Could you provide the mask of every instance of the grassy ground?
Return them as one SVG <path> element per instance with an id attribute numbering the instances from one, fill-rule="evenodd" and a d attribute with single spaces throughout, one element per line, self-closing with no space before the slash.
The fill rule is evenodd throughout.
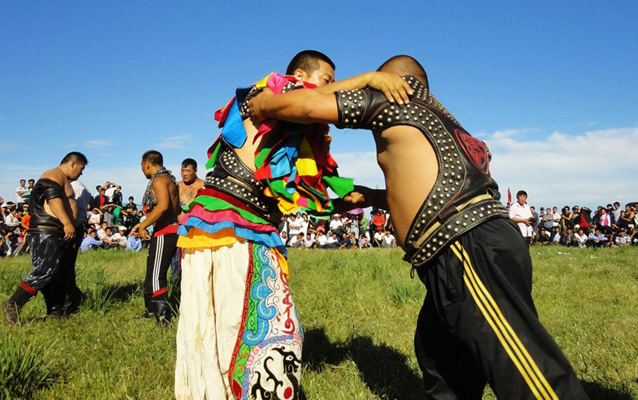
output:
<path id="1" fill-rule="evenodd" d="M 132 319 L 143 310 L 142 285 L 145 253 L 135 254 L 111 251 L 80 254 L 77 264 L 78 285 L 88 296 L 77 317 L 67 321 L 41 321 L 45 308 L 41 294 L 23 309 L 23 326 L 11 329 L 0 322 L 1 351 L 0 398 L 71 399 L 170 399 L 172 395 L 176 326 L 160 328 L 150 321 Z M 373 249 L 364 251 L 334 251 L 302 250 L 290 252 L 291 286 L 305 331 L 302 384 L 305 399 L 423 399 L 422 384 L 412 345 L 416 318 L 425 294 L 421 282 L 409 278 L 409 265 L 401 261 L 402 251 Z M 569 249 L 551 247 L 531 249 L 535 267 L 534 295 L 541 319 L 569 359 L 592 399 L 638 399 L 638 290 L 637 249 Z M 30 268 L 29 257 L 0 260 L 0 299 L 5 300 Z M 16 383 L 6 378 L 6 371 L 16 365 L 26 379 Z M 17 385 L 27 388 L 36 387 L 32 393 L 11 394 L 5 390 Z M 485 399 L 494 399 L 488 388 Z"/>

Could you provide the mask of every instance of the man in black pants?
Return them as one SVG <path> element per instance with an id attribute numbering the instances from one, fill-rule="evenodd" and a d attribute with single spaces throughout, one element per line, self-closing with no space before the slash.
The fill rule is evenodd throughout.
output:
<path id="1" fill-rule="evenodd" d="M 78 179 L 88 162 L 85 156 L 78 152 L 71 152 L 64 157 L 59 166 L 44 173 L 34 186 L 29 202 L 29 212 L 31 219 L 28 235 L 33 269 L 21 283 L 9 300 L 2 304 L 2 309 L 6 322 L 12 325 L 19 324 L 19 310 L 40 291 L 43 293 L 47 309 L 47 316 L 58 318 L 77 311 L 81 295 L 75 284 L 75 262 L 79 245 L 78 236 L 82 236 L 76 230 L 78 212 L 73 189 L 70 182 Z"/>
<path id="2" fill-rule="evenodd" d="M 145 311 L 142 317 L 147 318 L 155 316 L 157 322 L 168 322 L 171 318 L 171 311 L 168 303 L 167 274 L 168 268 L 177 248 L 177 219 L 180 211 L 179 202 L 179 191 L 175 179 L 163 165 L 163 157 L 161 153 L 150 149 L 142 157 L 141 168 L 145 176 L 150 180 L 146 189 L 142 203 L 148 210 L 146 219 L 134 227 L 132 231 L 137 231 L 142 240 L 150 240 L 150 246 L 147 261 L 146 276 L 144 286 Z M 146 228 L 152 225 L 154 226 L 152 239 L 148 233 Z"/>
<path id="3" fill-rule="evenodd" d="M 415 339 L 415 348 L 428 396 L 435 399 L 481 399 L 487 381 L 500 399 L 587 399 L 586 395 L 568 361 L 539 321 L 531 295 L 531 261 L 527 246 L 499 199 L 498 186 L 489 174 L 489 154 L 485 143 L 469 135 L 441 103 L 430 93 L 426 73 L 417 61 L 407 56 L 396 56 L 384 63 L 378 70 L 403 76 L 409 87 L 409 98 L 399 85 L 394 104 L 387 101 L 382 93 L 371 90 L 346 90 L 327 95 L 316 91 L 303 89 L 276 96 L 266 93 L 250 102 L 251 116 L 257 121 L 267 117 L 302 123 L 320 122 L 336 123 L 339 128 L 371 129 L 377 146 L 377 160 L 386 178 L 387 200 L 397 237 L 406 254 L 405 259 L 411 262 L 427 288 L 427 295 L 419 317 Z M 377 207 L 388 209 L 383 201 L 377 201 Z"/>

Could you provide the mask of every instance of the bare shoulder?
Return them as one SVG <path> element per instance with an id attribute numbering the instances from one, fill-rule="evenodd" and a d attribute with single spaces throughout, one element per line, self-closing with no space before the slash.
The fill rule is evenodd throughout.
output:
<path id="1" fill-rule="evenodd" d="M 61 185 L 64 185 L 67 181 L 63 174 L 56 168 L 53 168 L 46 171 L 42 174 L 40 178 L 43 179 L 48 179 L 56 182 Z"/>

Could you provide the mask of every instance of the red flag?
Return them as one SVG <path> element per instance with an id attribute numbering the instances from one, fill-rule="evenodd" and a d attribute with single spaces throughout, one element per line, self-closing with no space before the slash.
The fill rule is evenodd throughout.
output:
<path id="1" fill-rule="evenodd" d="M 511 200 L 512 196 L 511 195 L 511 191 L 509 187 L 508 188 L 508 199 L 507 203 L 510 204 L 511 204 Z"/>

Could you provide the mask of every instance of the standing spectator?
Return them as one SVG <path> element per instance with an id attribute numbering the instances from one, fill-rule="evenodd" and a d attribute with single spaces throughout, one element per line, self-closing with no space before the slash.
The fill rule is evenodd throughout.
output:
<path id="1" fill-rule="evenodd" d="M 560 227 L 560 223 L 561 217 L 556 206 L 555 205 L 552 209 L 552 214 L 553 218 L 552 223 L 552 228 L 556 227 Z"/>
<path id="2" fill-rule="evenodd" d="M 378 209 L 377 209 L 371 222 L 372 224 L 374 232 L 383 231 L 385 226 L 386 220 L 382 210 Z"/>
<path id="3" fill-rule="evenodd" d="M 568 206 L 564 206 L 564 207 L 560 216 L 560 224 L 561 232 L 568 232 L 566 231 L 573 228 L 573 214 Z"/>
<path id="4" fill-rule="evenodd" d="M 102 187 L 103 190 L 104 188 L 104 195 L 106 199 L 106 203 L 104 204 L 114 204 L 114 196 L 117 191 L 118 194 L 121 190 L 121 187 L 118 185 L 109 181 L 107 181 Z M 121 193 L 119 196 L 120 203 L 121 205 Z"/>
<path id="5" fill-rule="evenodd" d="M 620 207 L 620 203 L 618 202 L 614 202 L 613 204 L 612 217 L 613 221 L 612 224 L 617 224 L 620 219 L 622 211 Z"/>
<path id="6" fill-rule="evenodd" d="M 26 202 L 28 202 L 28 198 L 30 193 L 27 187 L 26 186 L 26 180 L 24 179 L 20 179 L 19 184 L 19 185 L 16 189 L 16 203 L 17 207 L 21 209 L 22 205 Z M 25 200 L 25 196 L 26 194 L 26 198 Z"/>
<path id="7" fill-rule="evenodd" d="M 633 230 L 635 227 L 634 218 L 635 220 L 635 213 L 628 203 L 625 207 L 625 211 L 622 212 L 615 226 L 616 228 L 625 229 L 629 229 Z"/>
<path id="8" fill-rule="evenodd" d="M 288 219 L 288 236 L 292 241 L 292 238 L 296 237 L 300 231 L 301 227 L 301 218 L 297 216 L 299 215 L 294 214 L 291 214 Z"/>
<path id="9" fill-rule="evenodd" d="M 90 203 L 92 199 L 90 193 L 84 184 L 79 181 L 80 180 L 76 180 L 70 183 L 73 189 L 77 206 L 77 218 L 78 226 L 80 226 L 82 231 L 85 229 L 88 223 L 87 207 Z"/>
<path id="10" fill-rule="evenodd" d="M 553 213 L 552 213 L 550 208 L 548 206 L 545 211 L 545 215 L 543 215 L 542 220 L 542 225 L 545 229 L 546 232 L 551 231 L 551 230 L 553 226 Z"/>
<path id="11" fill-rule="evenodd" d="M 610 215 L 605 208 L 601 208 L 600 213 L 599 220 L 597 225 L 600 230 L 605 234 L 610 234 L 611 232 L 611 219 Z"/>
<path id="12" fill-rule="evenodd" d="M 531 240 L 533 235 L 533 229 L 532 225 L 533 221 L 533 216 L 530 207 L 526 204 L 527 194 L 524 190 L 517 191 L 517 202 L 511 205 L 509 211 L 509 216 L 512 221 L 516 222 L 523 237 L 529 248 L 531 244 Z"/>
<path id="13" fill-rule="evenodd" d="M 581 207 L 580 210 L 580 221 L 578 225 L 586 231 L 588 231 L 591 226 L 592 222 L 591 210 L 589 208 L 585 207 Z"/>
<path id="14" fill-rule="evenodd" d="M 535 207 L 534 206 L 530 206 L 530 210 L 532 214 L 532 220 L 531 218 L 532 223 L 532 227 L 533 233 L 534 235 L 538 230 L 538 228 L 539 214 L 535 211 Z"/>
<path id="15" fill-rule="evenodd" d="M 101 227 L 102 217 L 102 211 L 98 208 L 93 208 L 92 212 L 91 213 L 88 217 L 88 224 L 93 227 L 97 229 L 100 225 Z"/>
<path id="16" fill-rule="evenodd" d="M 576 225 L 579 225 L 580 227 L 580 211 L 579 206 L 576 205 L 572 207 L 572 226 L 577 230 Z"/>

